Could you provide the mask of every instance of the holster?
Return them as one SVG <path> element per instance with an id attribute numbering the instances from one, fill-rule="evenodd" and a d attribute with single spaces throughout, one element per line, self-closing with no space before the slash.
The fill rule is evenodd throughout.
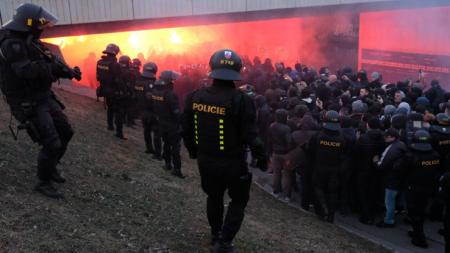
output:
<path id="1" fill-rule="evenodd" d="M 40 141 L 40 134 L 38 130 L 34 124 L 30 121 L 26 121 L 26 122 L 18 126 L 19 131 L 20 130 L 25 129 L 32 140 L 32 141 L 36 143 Z"/>
<path id="2" fill-rule="evenodd" d="M 39 142 L 40 138 L 40 134 L 34 123 L 29 120 L 32 116 L 33 117 L 35 105 L 31 102 L 24 102 L 20 104 L 26 120 L 19 125 L 18 128 L 19 130 L 23 130 L 25 129 L 32 140 L 34 142 Z"/>

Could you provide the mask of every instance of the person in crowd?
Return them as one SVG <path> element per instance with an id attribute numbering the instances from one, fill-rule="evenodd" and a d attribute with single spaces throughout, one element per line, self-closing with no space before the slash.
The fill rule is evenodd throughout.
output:
<path id="1" fill-rule="evenodd" d="M 395 227 L 395 220 L 396 198 L 400 191 L 405 175 L 402 166 L 399 166 L 399 162 L 404 156 L 407 150 L 406 146 L 400 139 L 399 132 L 393 128 L 389 128 L 384 134 L 384 139 L 387 146 L 380 157 L 375 156 L 373 160 L 377 165 L 379 170 L 381 170 L 383 174 L 383 185 L 385 193 L 385 205 L 386 211 L 384 219 L 376 224 L 378 228 L 390 228 Z"/>
<path id="2" fill-rule="evenodd" d="M 291 130 L 287 124 L 288 111 L 284 109 L 278 109 L 275 113 L 275 122 L 269 127 L 268 136 L 268 140 L 271 153 L 271 165 L 273 173 L 273 193 L 289 203 L 291 195 L 292 171 L 287 169 L 285 165 L 286 163 L 286 154 L 290 151 L 291 141 Z"/>

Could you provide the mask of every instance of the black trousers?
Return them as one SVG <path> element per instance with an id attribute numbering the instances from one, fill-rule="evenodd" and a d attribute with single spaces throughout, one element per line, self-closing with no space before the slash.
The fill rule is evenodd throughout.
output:
<path id="1" fill-rule="evenodd" d="M 376 213 L 376 189 L 377 191 L 376 177 L 375 173 L 367 169 L 361 169 L 357 174 L 357 186 L 358 190 L 357 190 L 359 202 L 361 210 L 361 218 L 368 220 L 374 220 Z"/>
<path id="2" fill-rule="evenodd" d="M 315 208 L 318 215 L 331 215 L 333 216 L 335 212 L 338 205 L 339 193 L 339 168 L 332 166 L 315 166 L 312 176 L 313 176 L 312 181 L 314 186 L 314 190 L 316 202 L 317 207 Z"/>
<path id="3" fill-rule="evenodd" d="M 67 116 L 63 113 L 61 105 L 52 98 L 45 100 L 33 105 L 27 113 L 22 109 L 21 102 L 10 104 L 12 112 L 16 119 L 23 123 L 28 122 L 27 127 L 27 132 L 34 141 L 39 143 L 42 148 L 39 153 L 37 161 L 38 165 L 38 169 L 37 174 L 39 179 L 44 182 L 49 181 L 52 173 L 56 172 L 56 166 L 65 153 L 69 142 L 73 136 L 74 132 L 68 120 Z"/>
<path id="4" fill-rule="evenodd" d="M 418 190 L 409 188 L 406 193 L 407 209 L 408 207 L 408 214 L 411 220 L 411 224 L 413 229 L 414 236 L 421 239 L 425 239 L 425 235 L 424 233 L 423 226 L 425 219 L 426 213 L 426 209 L 428 202 L 430 198 L 430 191 Z"/>
<path id="5" fill-rule="evenodd" d="M 450 206 L 446 206 L 446 212 L 444 215 L 444 220 L 443 218 L 444 224 L 444 231 L 445 247 L 445 251 L 446 253 L 450 253 L 450 209 L 449 211 Z"/>
<path id="6" fill-rule="evenodd" d="M 172 128 L 164 128 L 160 127 L 160 130 L 163 142 L 163 157 L 167 166 L 172 167 L 174 172 L 181 172 L 181 159 L 180 155 L 181 141 L 181 135 L 176 129 L 176 127 L 174 131 Z"/>
<path id="7" fill-rule="evenodd" d="M 301 200 L 301 204 L 303 208 L 309 208 L 310 204 L 315 204 L 314 195 L 314 188 L 312 182 L 312 170 L 309 166 L 305 166 L 305 167 L 299 170 L 300 174 Z"/>
<path id="8" fill-rule="evenodd" d="M 144 111 L 142 120 L 143 124 L 144 132 L 144 137 L 146 148 L 147 150 L 152 151 L 153 151 L 155 155 L 160 156 L 161 156 L 162 144 L 161 139 L 161 135 L 159 129 L 158 123 L 153 113 L 149 112 L 145 112 Z"/>
<path id="9" fill-rule="evenodd" d="M 222 238 L 224 242 L 231 242 L 239 231 L 244 218 L 244 212 L 249 200 L 249 194 L 251 185 L 252 175 L 248 172 L 244 174 L 239 171 L 241 166 L 246 166 L 245 160 L 239 161 L 218 163 L 215 167 L 213 163 L 205 163 L 199 160 L 199 167 L 201 178 L 201 183 L 203 191 L 207 194 L 207 217 L 211 228 L 211 232 L 214 236 L 222 232 Z M 224 196 L 226 190 L 231 200 L 228 206 L 228 209 L 224 220 Z M 232 167 L 226 168 L 228 164 L 232 164 Z"/>
<path id="10" fill-rule="evenodd" d="M 125 111 L 126 109 L 124 105 L 124 102 L 118 99 L 114 98 L 110 96 L 106 96 L 105 99 L 107 107 L 107 120 L 108 128 L 113 129 L 115 123 L 116 129 L 116 135 L 119 136 L 123 136 L 123 125 L 125 118 Z"/>

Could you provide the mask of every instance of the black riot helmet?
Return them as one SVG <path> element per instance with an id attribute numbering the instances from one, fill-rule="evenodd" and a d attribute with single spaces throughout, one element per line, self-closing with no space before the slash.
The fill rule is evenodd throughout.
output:
<path id="1" fill-rule="evenodd" d="M 432 149 L 432 145 L 430 144 L 431 138 L 429 132 L 425 130 L 417 130 L 414 134 L 411 146 L 412 149 L 419 151 L 425 151 L 423 152 L 431 151 Z"/>
<path id="2" fill-rule="evenodd" d="M 140 69 L 141 65 L 142 67 L 142 63 L 138 58 L 134 58 L 132 61 L 132 66 L 137 69 Z"/>
<path id="3" fill-rule="evenodd" d="M 110 43 L 112 44 L 108 44 L 106 48 L 103 52 L 105 54 L 110 54 L 115 56 L 120 52 L 120 48 L 116 44 Z"/>
<path id="4" fill-rule="evenodd" d="M 177 80 L 180 75 L 174 71 L 170 70 L 166 70 L 162 72 L 159 78 L 155 83 L 156 86 L 167 86 L 173 84 L 174 81 Z"/>
<path id="5" fill-rule="evenodd" d="M 119 63 L 122 68 L 126 68 L 131 66 L 131 60 L 129 56 L 125 55 L 124 55 L 120 57 L 118 61 Z"/>
<path id="6" fill-rule="evenodd" d="M 227 80 L 236 81 L 241 79 L 240 71 L 242 67 L 242 60 L 234 51 L 227 49 L 224 50 L 221 50 L 216 52 L 211 56 L 209 64 L 211 69 L 209 76 L 214 79 Z"/>
<path id="7" fill-rule="evenodd" d="M 243 92 L 249 96 L 253 98 L 256 96 L 255 89 L 252 85 L 249 84 L 245 84 L 239 87 L 239 89 Z"/>
<path id="8" fill-rule="evenodd" d="M 450 126 L 450 118 L 447 114 L 443 113 L 438 113 L 436 116 L 436 120 L 437 124 L 439 124 L 441 126 Z"/>
<path id="9" fill-rule="evenodd" d="M 436 124 L 432 126 L 431 130 L 432 129 L 442 134 L 450 135 L 450 118 L 447 114 L 443 113 L 440 113 L 436 115 Z"/>
<path id="10" fill-rule="evenodd" d="M 146 78 L 156 78 L 156 74 L 158 70 L 158 69 L 157 65 L 153 62 L 149 62 L 149 63 L 144 64 L 143 69 L 142 76 Z"/>
<path id="11" fill-rule="evenodd" d="M 41 32 L 45 29 L 53 26 L 57 23 L 58 19 L 52 14 L 48 11 L 42 7 L 31 3 L 25 3 L 18 6 L 14 15 L 12 19 L 3 26 L 8 30 L 23 32 L 28 32 L 32 33 L 38 37 L 40 36 Z"/>
<path id="12" fill-rule="evenodd" d="M 331 110 L 326 112 L 323 123 L 323 128 L 332 131 L 339 131 L 340 129 L 339 113 L 335 111 Z"/>

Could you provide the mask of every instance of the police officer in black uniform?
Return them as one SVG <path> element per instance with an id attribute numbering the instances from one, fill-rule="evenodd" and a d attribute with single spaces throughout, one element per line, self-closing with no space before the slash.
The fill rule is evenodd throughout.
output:
<path id="1" fill-rule="evenodd" d="M 136 81 L 141 75 L 141 71 L 142 63 L 138 58 L 134 58 L 132 61 L 131 68 L 132 72 L 135 77 Z"/>
<path id="2" fill-rule="evenodd" d="M 62 183 L 66 180 L 58 173 L 56 166 L 65 153 L 68 144 L 74 132 L 66 116 L 62 111 L 65 107 L 57 99 L 51 88 L 53 82 L 60 78 L 74 78 L 81 79 L 81 73 L 78 67 L 73 69 L 61 64 L 60 60 L 49 53 L 39 39 L 43 30 L 55 24 L 57 19 L 42 7 L 28 3 L 21 5 L 16 9 L 16 13 L 10 21 L 4 25 L 0 32 L 0 86 L 13 115 L 20 123 L 20 127 L 25 128 L 32 140 L 39 143 L 42 148 L 38 157 L 38 174 L 39 181 L 35 190 L 48 197 L 55 198 L 62 198 L 63 196 L 52 184 L 52 182 Z"/>
<path id="3" fill-rule="evenodd" d="M 344 148 L 345 142 L 340 132 L 339 114 L 335 111 L 328 111 L 325 115 L 323 125 L 322 124 L 323 130 L 311 138 L 308 144 L 307 151 L 313 165 L 313 173 L 312 178 L 315 190 L 316 199 L 315 208 L 316 213 L 321 220 L 325 220 L 329 222 L 334 222 L 334 216 L 338 201 L 339 179 L 339 173 L 344 157 Z"/>
<path id="4" fill-rule="evenodd" d="M 135 120 L 134 110 L 136 105 L 134 100 L 135 98 L 134 88 L 136 80 L 136 74 L 131 61 L 130 57 L 126 55 L 122 55 L 118 60 L 121 70 L 121 81 L 127 89 L 127 93 L 124 99 L 125 112 L 125 116 L 124 118 L 128 127 L 132 127 L 136 125 Z"/>
<path id="5" fill-rule="evenodd" d="M 230 50 L 222 50 L 213 54 L 210 61 L 211 72 L 209 76 L 214 79 L 212 86 L 200 88 L 189 95 L 186 100 L 183 122 L 183 139 L 191 158 L 197 158 L 201 179 L 202 188 L 207 195 L 207 217 L 211 227 L 213 252 L 237 252 L 232 242 L 243 221 L 245 208 L 249 199 L 249 193 L 252 176 L 247 167 L 245 150 L 249 146 L 252 152 L 252 156 L 258 159 L 257 165 L 263 170 L 267 170 L 267 160 L 262 141 L 257 137 L 256 116 L 256 110 L 252 99 L 236 88 L 234 81 L 241 80 L 240 71 L 242 67 L 242 61 L 236 53 Z M 224 194 L 227 189 L 231 200 L 224 221 Z"/>
<path id="6" fill-rule="evenodd" d="M 445 210 L 443 222 L 444 224 L 444 229 L 445 249 L 445 253 L 450 253 L 450 172 L 446 172 L 445 174 L 441 176 L 439 184 L 439 196 L 444 203 L 445 205 Z"/>
<path id="7" fill-rule="evenodd" d="M 148 62 L 143 67 L 143 71 L 141 76 L 136 82 L 135 86 L 136 102 L 138 106 L 142 119 L 144 131 L 144 136 L 146 148 L 146 153 L 153 154 L 153 158 L 158 160 L 162 160 L 161 153 L 161 138 L 159 132 L 157 121 L 157 118 L 154 111 L 152 99 L 152 94 L 154 87 L 156 79 L 156 75 L 158 68 L 156 64 L 152 62 Z"/>
<path id="8" fill-rule="evenodd" d="M 97 93 L 100 97 L 104 96 L 107 108 L 107 116 L 108 130 L 114 130 L 114 122 L 116 126 L 116 137 L 126 140 L 123 134 L 123 124 L 125 112 L 125 103 L 128 91 L 128 88 L 122 80 L 121 69 L 116 57 L 120 50 L 118 46 L 114 44 L 109 44 L 103 52 L 104 55 L 101 58 L 97 63 L 97 79 L 100 83 L 99 91 Z"/>
<path id="9" fill-rule="evenodd" d="M 175 81 L 179 75 L 173 71 L 167 70 L 162 72 L 159 79 L 155 83 L 155 88 L 152 94 L 153 106 L 158 119 L 159 131 L 162 137 L 163 143 L 163 156 L 165 163 L 164 169 L 168 170 L 172 170 L 172 175 L 182 178 L 185 176 L 181 172 L 180 144 L 181 140 L 181 113 L 177 96 L 173 91 L 173 86 Z"/>
<path id="10" fill-rule="evenodd" d="M 412 244 L 413 244 L 419 247 L 427 248 L 428 246 L 423 229 L 423 225 L 425 218 L 427 204 L 431 196 L 441 164 L 439 153 L 433 151 L 430 134 L 425 130 L 417 130 L 414 135 L 410 147 L 410 151 L 402 160 L 402 168 L 407 171 L 406 180 L 406 197 L 409 216 L 413 230 L 408 233 L 412 238 Z"/>
<path id="11" fill-rule="evenodd" d="M 450 120 L 448 115 L 444 113 L 440 113 L 436 115 L 436 120 L 434 124 L 429 129 L 431 137 L 431 143 L 435 151 L 438 152 L 441 157 L 441 164 L 442 162 L 441 170 L 439 173 L 439 177 L 445 173 L 449 171 L 450 165 Z M 439 198 L 435 198 L 432 202 L 429 215 L 431 220 L 442 220 L 443 210 L 444 212 L 444 206 L 442 202 Z M 436 193 L 437 192 L 438 188 L 435 188 Z"/>

